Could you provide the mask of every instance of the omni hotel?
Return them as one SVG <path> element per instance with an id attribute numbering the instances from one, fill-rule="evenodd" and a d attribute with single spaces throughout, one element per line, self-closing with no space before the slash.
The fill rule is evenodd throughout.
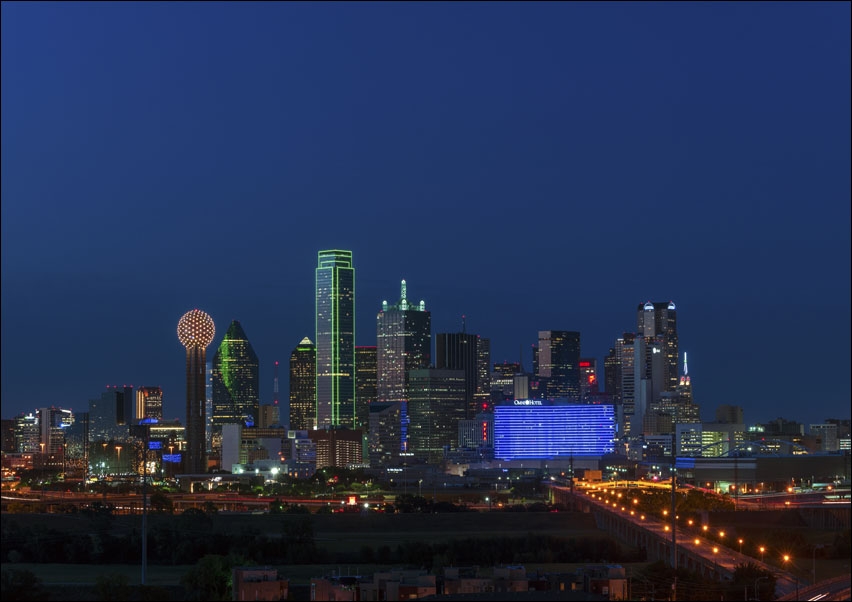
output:
<path id="1" fill-rule="evenodd" d="M 493 423 L 494 460 L 508 462 L 523 460 L 546 460 L 557 461 L 600 459 L 603 455 L 613 453 L 617 428 L 614 406 L 610 404 L 584 404 L 555 400 L 524 399 L 508 401 L 494 406 Z"/>

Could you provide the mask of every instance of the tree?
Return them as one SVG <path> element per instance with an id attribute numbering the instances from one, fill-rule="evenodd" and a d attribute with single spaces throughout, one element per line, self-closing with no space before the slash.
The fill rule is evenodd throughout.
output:
<path id="1" fill-rule="evenodd" d="M 231 599 L 232 580 L 231 573 L 233 567 L 246 564 L 246 559 L 242 557 L 215 555 L 206 555 L 188 572 L 184 576 L 181 581 L 187 592 L 187 600 L 199 600 L 222 601 Z"/>
<path id="2" fill-rule="evenodd" d="M 128 600 L 130 596 L 130 588 L 128 584 L 128 579 L 126 575 L 113 573 L 111 574 L 104 574 L 97 577 L 95 587 L 95 591 L 99 600 L 110 601 L 121 601 Z"/>
<path id="3" fill-rule="evenodd" d="M 0 596 L 4 600 L 38 601 L 50 599 L 47 593 L 43 588 L 41 582 L 32 571 L 17 569 L 3 569 L 0 581 Z"/>

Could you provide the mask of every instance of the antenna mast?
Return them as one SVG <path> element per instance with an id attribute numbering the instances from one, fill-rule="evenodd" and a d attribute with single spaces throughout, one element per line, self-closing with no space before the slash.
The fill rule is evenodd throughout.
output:
<path id="1" fill-rule="evenodd" d="M 274 376 L 273 399 L 273 405 L 278 406 L 279 404 L 279 361 L 276 360 L 274 363 Z"/>

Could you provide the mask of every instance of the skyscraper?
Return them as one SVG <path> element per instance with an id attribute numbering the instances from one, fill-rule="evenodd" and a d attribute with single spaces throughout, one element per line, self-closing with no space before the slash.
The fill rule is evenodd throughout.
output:
<path id="1" fill-rule="evenodd" d="M 646 340 L 655 339 L 660 343 L 664 358 L 661 377 L 664 391 L 674 392 L 678 384 L 678 351 L 677 318 L 676 306 L 673 301 L 665 302 L 648 302 L 637 305 L 637 335 L 642 335 Z"/>
<path id="2" fill-rule="evenodd" d="M 215 334 L 215 326 L 211 316 L 198 309 L 193 309 L 182 316 L 178 324 L 177 332 L 180 342 L 186 349 L 186 421 L 185 430 L 187 443 L 184 467 L 185 471 L 192 474 L 205 473 L 207 468 L 205 428 L 206 423 L 206 349 L 212 341 Z"/>
<path id="3" fill-rule="evenodd" d="M 599 389 L 597 370 L 597 362 L 596 358 L 581 358 L 579 362 L 580 374 L 580 397 L 582 401 L 588 401 L 597 396 Z"/>
<path id="4" fill-rule="evenodd" d="M 220 432 L 223 424 L 240 424 L 244 426 L 256 426 L 259 418 L 259 365 L 258 358 L 239 321 L 232 321 L 214 355 L 212 366 L 212 421 L 214 432 Z"/>
<path id="5" fill-rule="evenodd" d="M 355 281 L 351 250 L 327 250 L 318 252 L 318 265 L 316 272 L 316 428 L 326 428 L 332 426 L 355 426 Z"/>
<path id="6" fill-rule="evenodd" d="M 316 423 L 316 347 L 308 337 L 304 337 L 290 355 L 290 375 L 289 414 L 290 430 L 313 430 Z"/>
<path id="7" fill-rule="evenodd" d="M 562 398 L 577 401 L 580 396 L 580 372 L 579 368 L 580 352 L 580 333 L 573 331 L 539 331 L 538 358 L 538 378 L 545 381 L 548 399 L 558 399 Z"/>
<path id="8" fill-rule="evenodd" d="M 459 422 L 465 419 L 467 392 L 467 373 L 463 370 L 441 369 L 421 369 L 411 371 L 409 386 L 410 450 L 416 457 L 431 463 L 437 463 L 442 460 L 445 448 L 454 448 L 458 438 Z"/>
<path id="9" fill-rule="evenodd" d="M 154 418 L 160 421 L 163 419 L 163 397 L 162 388 L 158 386 L 143 386 L 138 389 L 136 393 L 136 409 L 135 416 L 137 421 L 147 418 Z"/>
<path id="10" fill-rule="evenodd" d="M 377 346 L 356 346 L 355 350 L 356 364 L 356 427 L 367 432 L 369 423 L 369 405 L 377 399 Z"/>
<path id="11" fill-rule="evenodd" d="M 463 333 L 437 333 L 436 338 L 436 360 L 435 365 L 436 369 L 453 370 L 463 370 L 465 382 L 464 393 L 464 418 L 471 419 L 482 410 L 477 406 L 478 400 L 475 396 L 478 390 L 479 371 L 478 335 Z"/>
<path id="12" fill-rule="evenodd" d="M 425 308 L 425 301 L 421 300 L 419 304 L 409 304 L 407 297 L 407 286 L 405 280 L 401 281 L 401 297 L 397 304 L 391 305 L 384 301 L 377 317 L 377 402 L 400 402 L 401 430 L 401 445 L 404 451 L 407 447 L 407 411 L 409 371 L 428 367 L 431 359 L 431 314 Z"/>

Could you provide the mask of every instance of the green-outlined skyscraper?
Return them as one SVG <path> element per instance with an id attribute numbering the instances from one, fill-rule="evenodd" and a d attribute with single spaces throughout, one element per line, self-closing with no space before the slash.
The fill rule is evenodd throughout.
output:
<path id="1" fill-rule="evenodd" d="M 318 265 L 316 269 L 316 414 L 315 428 L 320 429 L 336 426 L 345 426 L 353 428 L 355 417 L 355 282 L 351 251 L 341 250 L 318 251 Z"/>
<path id="2" fill-rule="evenodd" d="M 214 432 L 220 432 L 223 424 L 240 424 L 244 426 L 257 426 L 259 411 L 259 363 L 258 358 L 239 321 L 233 319 L 214 355 L 212 366 L 212 423 Z"/>

